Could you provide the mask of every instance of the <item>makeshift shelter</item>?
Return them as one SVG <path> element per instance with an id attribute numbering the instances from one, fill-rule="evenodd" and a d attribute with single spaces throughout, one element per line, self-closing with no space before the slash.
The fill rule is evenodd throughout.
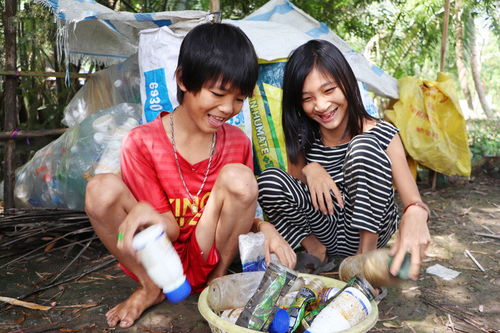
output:
<path id="1" fill-rule="evenodd" d="M 173 72 L 176 66 L 178 48 L 184 35 L 195 25 L 214 19 L 210 13 L 199 11 L 166 12 L 147 14 L 136 14 L 113 11 L 94 2 L 71 0 L 39 0 L 55 13 L 58 24 L 58 47 L 60 54 L 64 53 L 66 63 L 76 62 L 85 57 L 95 62 L 114 65 L 93 75 L 65 109 L 63 123 L 70 127 L 64 135 L 36 153 L 32 160 L 18 170 L 15 192 L 17 206 L 52 207 L 82 209 L 86 179 L 98 173 L 107 172 L 119 172 L 119 154 L 122 138 L 130 129 L 143 121 L 150 121 L 155 114 L 148 115 L 148 78 L 162 78 L 162 102 L 152 110 L 156 112 L 160 109 L 170 111 L 177 105 Z M 394 98 L 398 97 L 397 80 L 393 78 L 368 61 L 337 36 L 325 25 L 318 22 L 286 0 L 272 0 L 243 20 L 225 22 L 237 25 L 248 35 L 255 47 L 261 64 L 260 75 L 254 98 L 250 99 L 242 112 L 230 122 L 243 128 L 249 136 L 253 138 L 257 171 L 273 165 L 286 169 L 286 156 L 281 128 L 281 80 L 284 63 L 292 50 L 308 40 L 316 38 L 326 39 L 337 45 L 351 65 L 362 89 L 365 86 L 377 94 Z M 374 107 L 365 91 L 365 104 L 368 110 Z"/>

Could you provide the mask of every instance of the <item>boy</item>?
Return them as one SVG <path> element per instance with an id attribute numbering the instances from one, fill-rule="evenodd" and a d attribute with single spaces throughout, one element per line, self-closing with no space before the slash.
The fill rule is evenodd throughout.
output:
<path id="1" fill-rule="evenodd" d="M 224 275 L 237 251 L 238 236 L 253 229 L 264 233 L 269 251 L 276 253 L 281 262 L 292 268 L 295 263 L 295 253 L 270 223 L 254 222 L 257 186 L 253 172 L 251 143 L 241 130 L 224 122 L 241 111 L 244 99 L 252 93 L 258 74 L 257 58 L 251 42 L 239 28 L 226 24 L 207 23 L 197 26 L 186 35 L 181 46 L 176 73 L 179 107 L 171 113 L 162 112 L 156 120 L 133 129 L 124 141 L 121 160 L 122 179 L 113 175 L 98 175 L 88 183 L 85 209 L 97 234 L 110 252 L 115 256 L 126 273 L 139 282 L 138 288 L 128 299 L 111 309 L 106 315 L 109 326 L 130 327 L 147 308 L 162 301 L 164 297 L 160 290 L 150 279 L 131 248 L 131 241 L 136 232 L 151 224 L 161 224 L 180 256 L 186 276 L 195 293 L 201 291 L 208 280 Z"/>

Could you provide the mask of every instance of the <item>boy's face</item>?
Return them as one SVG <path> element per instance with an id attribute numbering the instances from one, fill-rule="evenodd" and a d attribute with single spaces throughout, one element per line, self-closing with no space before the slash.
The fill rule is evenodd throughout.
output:
<path id="1" fill-rule="evenodd" d="M 229 85 L 221 86 L 221 79 L 218 82 L 205 84 L 200 91 L 195 93 L 187 90 L 183 84 L 179 84 L 179 88 L 183 90 L 184 94 L 182 106 L 184 108 L 201 131 L 207 133 L 212 133 L 220 129 L 225 122 L 240 112 L 242 108 L 244 100 L 246 96 L 241 94 L 240 90 L 234 88 Z"/>

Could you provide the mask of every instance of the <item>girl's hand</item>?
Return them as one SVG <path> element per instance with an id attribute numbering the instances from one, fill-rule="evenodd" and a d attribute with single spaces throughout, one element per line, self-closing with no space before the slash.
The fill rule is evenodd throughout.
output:
<path id="1" fill-rule="evenodd" d="M 310 192 L 312 203 L 315 209 L 319 209 L 323 214 L 333 214 L 334 210 L 333 202 L 330 194 L 333 193 L 339 205 L 343 208 L 344 205 L 341 193 L 334 181 L 322 166 L 319 163 L 313 162 L 306 165 L 302 170 L 303 174 L 305 175 L 308 188 Z"/>
<path id="2" fill-rule="evenodd" d="M 389 251 L 389 255 L 394 256 L 394 259 L 390 269 L 391 274 L 396 276 L 407 252 L 411 253 L 411 263 L 409 273 L 409 277 L 414 280 L 416 280 L 418 276 L 422 260 L 425 258 L 425 253 L 431 239 L 427 223 L 428 213 L 424 208 L 416 206 L 408 207 L 402 218 L 398 232 L 396 243 Z"/>
<path id="3" fill-rule="evenodd" d="M 270 253 L 274 253 L 278 258 L 281 264 L 291 269 L 294 269 L 296 264 L 296 254 L 286 240 L 282 237 L 271 223 L 263 221 L 259 225 L 259 231 L 263 233 L 265 237 L 265 260 L 268 265 L 270 261 Z"/>

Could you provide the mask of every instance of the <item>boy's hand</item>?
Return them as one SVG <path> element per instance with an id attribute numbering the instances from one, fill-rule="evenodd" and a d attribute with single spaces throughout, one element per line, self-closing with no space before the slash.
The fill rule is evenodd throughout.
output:
<path id="1" fill-rule="evenodd" d="M 325 169 L 318 163 L 313 162 L 306 165 L 302 170 L 302 171 L 306 178 L 307 185 L 309 189 L 312 203 L 315 209 L 319 210 L 324 214 L 334 214 L 334 206 L 331 194 L 334 195 L 340 207 L 343 207 L 344 205 L 341 193 L 336 184 Z"/>
<path id="2" fill-rule="evenodd" d="M 145 202 L 139 202 L 132 208 L 118 229 L 118 235 L 117 248 L 135 257 L 137 257 L 132 245 L 132 240 L 136 233 L 154 224 L 161 224 L 166 232 L 167 230 L 167 221 L 163 215 L 158 213 L 151 205 Z"/>
<path id="3" fill-rule="evenodd" d="M 274 253 L 278 258 L 281 264 L 291 269 L 294 269 L 296 262 L 296 254 L 286 240 L 282 237 L 271 223 L 267 222 L 260 224 L 259 231 L 263 233 L 265 237 L 265 260 L 268 265 L 270 261 L 270 253 Z"/>

